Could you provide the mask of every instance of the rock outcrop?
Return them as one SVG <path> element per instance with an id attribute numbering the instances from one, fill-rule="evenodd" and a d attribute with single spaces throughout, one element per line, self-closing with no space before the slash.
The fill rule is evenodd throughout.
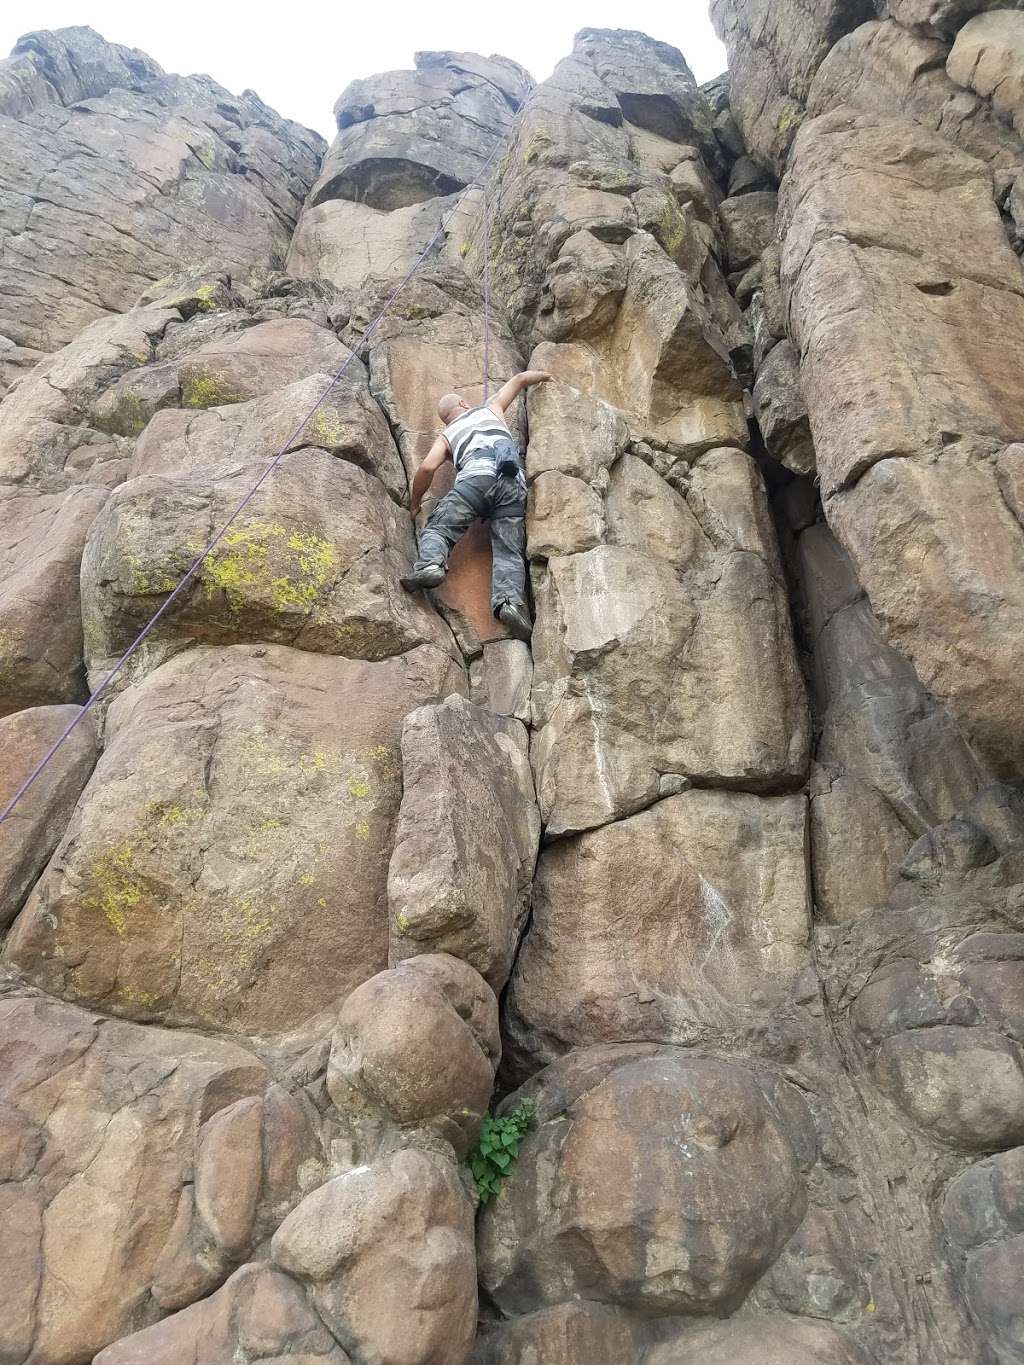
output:
<path id="1" fill-rule="evenodd" d="M 731 72 L 701 89 L 677 49 L 637 32 L 586 29 L 542 85 L 504 57 L 437 51 L 342 92 L 332 147 L 263 106 L 78 29 L 28 35 L 0 67 L 0 798 L 7 803 L 144 629 L 147 635 L 0 828 L 0 1360 L 15 1365 L 540 1365 L 1022 1365 L 1024 1077 L 1024 456 L 1024 10 L 997 0 L 712 0 Z M 402 590 L 417 549 L 409 487 L 437 432 L 436 398 L 452 389 L 474 404 L 527 364 L 552 376 L 508 413 L 525 456 L 533 642 L 511 639 L 491 612 L 489 531 L 474 525 L 435 592 Z"/>

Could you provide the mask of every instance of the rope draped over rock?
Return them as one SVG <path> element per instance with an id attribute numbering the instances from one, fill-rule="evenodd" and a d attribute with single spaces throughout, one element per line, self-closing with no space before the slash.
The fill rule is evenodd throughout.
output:
<path id="1" fill-rule="evenodd" d="M 194 578 L 211 554 L 223 540 L 234 523 L 287 454 L 337 386 L 353 361 L 384 320 L 395 301 L 423 265 L 472 191 L 479 186 L 483 189 L 484 219 L 484 286 L 483 395 L 486 404 L 489 394 L 490 273 L 490 203 L 485 181 L 498 153 L 510 138 L 514 123 L 495 145 L 477 176 L 468 184 L 450 213 L 443 218 L 413 264 L 387 297 L 382 307 L 364 331 L 321 395 L 289 435 L 283 445 L 214 536 L 210 539 L 174 588 L 67 725 L 44 756 L 14 794 L 0 815 L 0 826 L 5 823 L 68 739 Z"/>

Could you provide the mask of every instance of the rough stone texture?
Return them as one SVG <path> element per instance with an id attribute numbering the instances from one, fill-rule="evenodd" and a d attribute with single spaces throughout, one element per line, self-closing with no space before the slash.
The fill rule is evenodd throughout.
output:
<path id="1" fill-rule="evenodd" d="M 308 1365 L 350 1365 L 351 1357 L 339 1346 L 307 1299 L 301 1287 L 290 1277 L 264 1263 L 252 1263 L 240 1268 L 216 1293 L 189 1308 L 110 1347 L 95 1357 L 96 1365 L 194 1365 L 219 1365 L 228 1360 L 244 1365 L 287 1358 Z"/>
<path id="2" fill-rule="evenodd" d="M 285 1219 L 272 1241 L 273 1262 L 309 1284 L 313 1304 L 336 1338 L 366 1365 L 466 1365 L 475 1335 L 477 1306 L 472 1207 L 452 1166 L 415 1149 L 406 1149 L 326 1182 Z"/>
<path id="3" fill-rule="evenodd" d="M 773 347 L 758 370 L 758 376 L 753 395 L 755 415 L 769 453 L 796 474 L 805 476 L 815 474 L 816 456 L 806 407 L 801 390 L 799 361 L 791 345 L 786 340 Z"/>
<path id="4" fill-rule="evenodd" d="M 866 23 L 837 43 L 819 70 L 807 100 L 810 113 L 819 114 L 841 107 L 854 107 L 887 115 L 900 114 L 933 130 L 971 154 L 1002 168 L 1019 164 L 1022 148 L 984 100 L 966 90 L 945 71 L 948 46 L 932 37 L 914 33 L 892 21 Z"/>
<path id="5" fill-rule="evenodd" d="M 326 280 L 340 287 L 358 286 L 370 275 L 397 275 L 409 269 L 435 236 L 443 218 L 457 208 L 458 194 L 478 178 L 533 84 L 525 70 L 505 58 L 453 52 L 417 52 L 413 71 L 395 71 L 351 83 L 334 106 L 339 132 L 326 157 L 292 241 L 287 269 L 298 277 Z"/>
<path id="6" fill-rule="evenodd" d="M 79 580 L 80 559 L 88 531 L 108 496 L 103 488 L 75 487 L 64 493 L 40 493 L 28 488 L 0 488 L 0 715 L 29 707 L 86 699 Z"/>
<path id="7" fill-rule="evenodd" d="M 994 109 L 1013 126 L 1018 135 L 1024 136 L 1024 14 L 1009 8 L 998 8 L 976 16 L 959 31 L 947 62 L 947 70 L 952 79 L 991 100 Z"/>
<path id="8" fill-rule="evenodd" d="M 606 501 L 609 543 L 582 553 L 552 558 L 534 580 L 537 622 L 534 640 L 534 757 L 539 799 L 549 835 L 589 828 L 639 809 L 662 793 L 661 783 L 670 775 L 760 790 L 800 780 L 806 763 L 807 723 L 762 486 L 750 458 L 737 450 L 713 450 L 682 472 L 679 493 L 638 458 L 624 455 L 615 469 Z M 709 709 L 708 695 L 721 699 Z"/>
<path id="9" fill-rule="evenodd" d="M 808 964 L 809 900 L 805 874 L 806 810 L 803 797 L 764 798 L 732 793 L 690 791 L 657 803 L 650 810 L 573 839 L 560 841 L 544 851 L 538 869 L 532 924 L 517 963 L 508 1001 L 509 1038 L 538 1065 L 571 1048 L 605 1041 L 637 1039 L 691 1043 L 705 1022 L 768 1006 L 790 988 Z M 775 869 L 770 886 L 762 881 L 765 866 Z"/>
<path id="10" fill-rule="evenodd" d="M 777 206 L 777 197 L 773 192 L 761 191 L 726 199 L 718 208 L 729 271 L 742 271 L 757 261 L 774 237 Z"/>
<path id="11" fill-rule="evenodd" d="M 1001 1364 L 1011 1365 L 1020 1355 L 1020 1303 L 1022 1255 L 1024 1240 L 1024 1147 L 1020 1147 L 972 1166 L 949 1185 L 943 1208 L 947 1233 L 952 1244 L 971 1310 Z"/>
<path id="12" fill-rule="evenodd" d="M 458 697 L 451 697 L 439 705 L 421 708 L 406 717 L 402 734 L 403 796 L 388 875 L 389 957 L 392 964 L 426 951 L 450 953 L 475 967 L 497 992 L 505 985 L 528 909 L 540 830 L 524 727 L 517 720 L 498 717 Z"/>
<path id="13" fill-rule="evenodd" d="M 583 1051 L 552 1066 L 527 1088 L 537 1101 L 536 1128 L 527 1137 L 512 1175 L 482 1214 L 479 1241 L 481 1282 L 503 1312 L 529 1312 L 568 1298 L 585 1296 L 652 1314 L 731 1312 L 742 1302 L 802 1219 L 807 1202 L 799 1164 L 786 1124 L 748 1071 L 732 1065 L 689 1056 L 670 1048 L 620 1046 Z M 801 1102 L 793 1093 L 789 1122 L 810 1122 Z"/>
<path id="14" fill-rule="evenodd" d="M 741 1322 L 699 1328 L 663 1345 L 657 1345 L 643 1357 L 644 1365 L 869 1365 L 868 1358 L 843 1332 L 828 1324 L 796 1319 L 754 1319 Z"/>
<path id="15" fill-rule="evenodd" d="M 96 760 L 97 740 L 93 719 L 88 715 L 76 728 L 0 830 L 0 929 L 5 928 L 20 910 L 29 891 L 54 850 Z M 28 709 L 0 720 L 0 751 L 3 755 L 3 768 L 0 777 L 0 810 L 4 808 L 79 712 L 75 706 L 54 706 Z"/>
<path id="16" fill-rule="evenodd" d="M 782 174 L 790 147 L 802 120 L 811 82 L 826 55 L 841 36 L 876 15 L 872 0 L 712 0 L 710 11 L 716 30 L 728 50 L 730 75 L 730 106 L 746 146 L 757 161 L 777 174 Z"/>
<path id="17" fill-rule="evenodd" d="M 481 1341 L 473 1358 L 475 1365 L 532 1365 L 536 1362 L 557 1361 L 561 1365 L 622 1365 L 639 1357 L 643 1336 L 640 1326 L 624 1314 L 598 1304 L 578 1302 L 564 1304 L 512 1320 Z"/>
<path id="18" fill-rule="evenodd" d="M 445 954 L 415 956 L 359 986 L 345 1001 L 333 1035 L 325 1085 L 338 1110 L 370 1123 L 379 1116 L 394 1126 L 435 1129 L 462 1154 L 476 1134 L 489 1103 L 501 1050 L 496 997 L 479 975 L 463 961 Z"/>
<path id="19" fill-rule="evenodd" d="M 45 988 L 70 999 L 102 1002 L 107 1010 L 131 1017 L 255 1030 L 294 1026 L 387 965 L 386 874 L 401 793 L 399 746 L 402 718 L 416 706 L 464 686 L 457 666 L 430 646 L 379 664 L 350 661 L 269 645 L 198 649 L 179 656 L 118 697 L 108 716 L 106 749 L 52 863 L 11 932 L 5 955 Z"/>
<path id="20" fill-rule="evenodd" d="M 132 668 L 135 677 L 165 653 L 193 642 L 228 644 L 264 641 L 319 653 L 380 661 L 426 643 L 453 650 L 450 631 L 426 604 L 404 592 L 398 579 L 411 569 L 416 553 L 408 515 L 394 504 L 376 478 L 324 451 L 304 448 L 290 453 L 206 559 L 169 619 L 150 635 L 146 660 Z M 82 565 L 84 630 L 90 678 L 96 685 L 190 568 L 198 554 L 250 490 L 258 472 L 252 459 L 218 471 L 193 470 L 187 482 L 167 476 L 140 476 L 117 489 L 92 528 Z"/>
<path id="21" fill-rule="evenodd" d="M 281 264 L 305 193 L 314 178 L 324 143 L 316 134 L 279 117 L 250 92 L 236 98 L 208 78 L 167 76 L 144 55 L 108 45 L 89 29 L 65 29 L 58 34 L 38 33 L 23 39 L 2 77 L 8 97 L 0 96 L 3 153 L 0 188 L 7 246 L 0 272 L 0 332 L 20 346 L 49 351 L 61 346 L 92 319 L 128 308 L 142 289 L 186 261 L 215 254 L 240 272 Z"/>
<path id="22" fill-rule="evenodd" d="M 268 1229 L 272 1230 L 299 1197 L 300 1167 L 317 1160 L 302 1108 L 271 1086 L 271 1076 L 252 1054 L 227 1042 L 114 1021 L 56 1002 L 6 992 L 0 1000 L 4 1176 L 3 1197 L 5 1311 L 0 1322 L 0 1349 L 8 1360 L 88 1361 L 109 1342 L 208 1292 Z M 254 1155 L 236 1140 L 216 1156 L 208 1150 L 213 1128 L 228 1121 L 238 1105 L 252 1110 Z M 204 1187 L 213 1206 L 235 1212 L 233 1245 L 217 1241 L 221 1226 L 193 1203 L 193 1184 Z"/>
<path id="23" fill-rule="evenodd" d="M 1024 552 L 1021 525 L 999 494 L 994 454 L 1024 430 L 1022 391 L 1008 359 L 1024 331 L 1024 274 L 1006 239 L 984 168 L 935 135 L 880 116 L 836 111 L 813 121 L 799 137 L 782 197 L 785 232 L 783 275 L 829 520 L 849 554 L 891 644 L 911 659 L 923 683 L 948 704 L 968 737 L 998 772 L 1012 771 L 1020 761 L 1019 727 L 1009 718 L 1019 710 L 1015 625 L 1024 610 L 1020 589 Z M 881 185 L 880 164 L 900 166 L 900 195 Z M 833 306 L 838 292 L 847 302 L 841 311 Z M 876 344 L 883 326 L 888 344 Z"/>

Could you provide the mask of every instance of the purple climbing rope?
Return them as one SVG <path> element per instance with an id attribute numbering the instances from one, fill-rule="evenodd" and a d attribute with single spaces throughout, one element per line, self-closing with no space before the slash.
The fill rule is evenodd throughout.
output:
<path id="1" fill-rule="evenodd" d="M 490 271 L 490 198 L 488 189 L 485 184 L 483 188 L 484 202 L 484 257 L 483 278 L 484 282 L 483 347 L 483 403 L 487 404 L 489 397 L 491 292 Z"/>
<path id="2" fill-rule="evenodd" d="M 449 215 L 441 220 L 437 229 L 412 266 L 388 296 L 379 312 L 363 333 L 318 400 L 302 419 L 252 487 L 233 510 L 225 523 L 201 551 L 180 581 L 82 706 L 32 772 L 22 783 L 0 815 L 0 826 L 6 821 L 72 733 L 181 595 L 201 567 L 285 456 L 338 384 L 360 350 L 380 326 L 395 300 L 421 267 L 471 191 L 484 181 L 497 153 L 512 131 L 511 127 L 505 136 L 496 144 L 476 179 L 470 183 Z M 485 270 L 484 394 L 487 401 L 488 369 L 488 347 L 487 338 L 490 301 L 488 195 L 484 187 L 486 249 Z"/>

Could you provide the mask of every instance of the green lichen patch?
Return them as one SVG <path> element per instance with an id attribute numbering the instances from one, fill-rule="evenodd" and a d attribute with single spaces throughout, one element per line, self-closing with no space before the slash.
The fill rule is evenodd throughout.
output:
<path id="1" fill-rule="evenodd" d="M 222 591 L 233 611 L 256 600 L 268 601 L 275 611 L 309 613 L 319 604 L 332 577 L 336 561 L 335 549 L 329 541 L 310 531 L 289 531 L 279 523 L 251 520 L 232 528 L 205 561 L 200 572 L 200 580 L 209 595 Z"/>
<path id="2" fill-rule="evenodd" d="M 205 409 L 233 404 L 246 401 L 245 395 L 240 394 L 215 376 L 192 369 L 187 369 L 182 376 L 182 401 L 184 406 L 199 409 Z"/>
<path id="3" fill-rule="evenodd" d="M 127 930 L 131 913 L 141 902 L 143 889 L 139 873 L 135 865 L 135 849 L 129 840 L 121 840 L 103 853 L 89 867 L 90 890 L 82 900 L 86 908 L 100 911 L 117 934 L 123 937 Z"/>

